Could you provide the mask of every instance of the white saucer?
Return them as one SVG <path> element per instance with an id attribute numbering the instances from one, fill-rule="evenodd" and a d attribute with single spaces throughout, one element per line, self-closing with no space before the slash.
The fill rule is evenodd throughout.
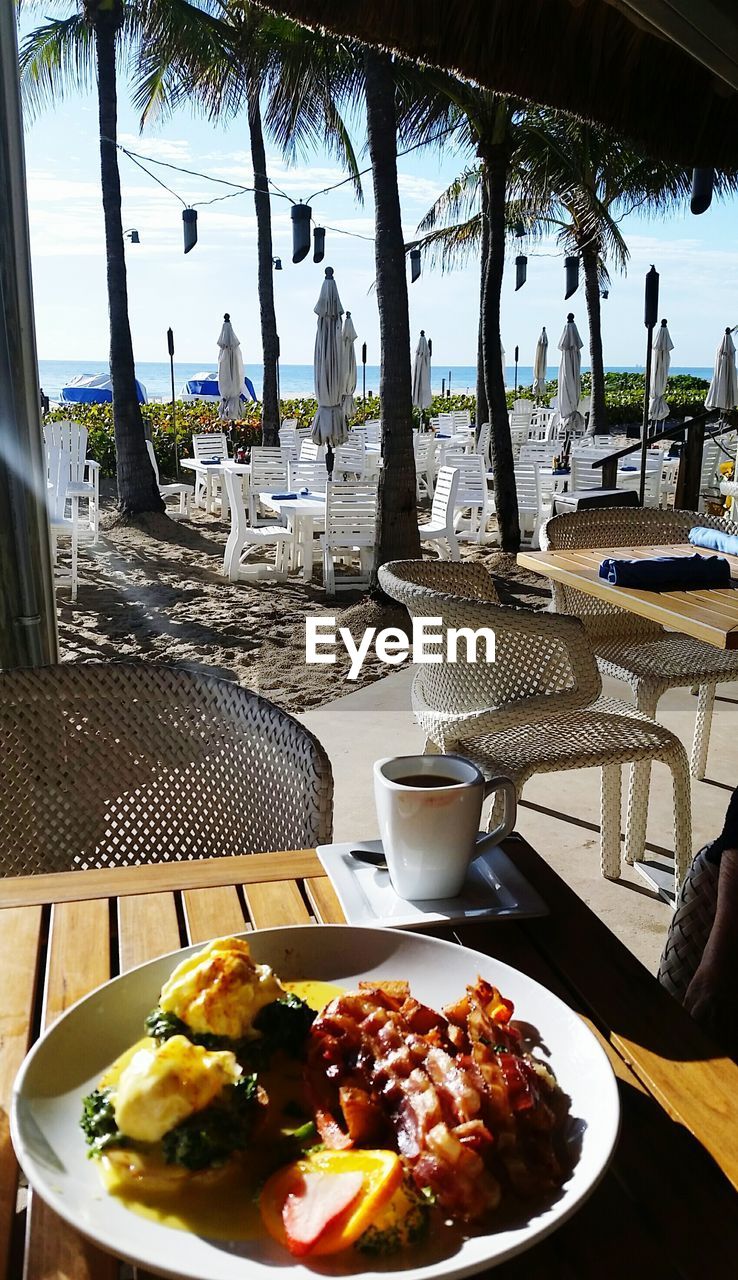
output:
<path id="1" fill-rule="evenodd" d="M 501 847 L 496 847 L 477 857 L 472 863 L 461 894 L 454 898 L 410 901 L 400 898 L 392 887 L 388 872 L 360 862 L 349 855 L 354 848 L 383 854 L 382 840 L 337 843 L 318 847 L 317 853 L 334 888 L 349 924 L 394 927 L 420 927 L 426 924 L 500 918 L 528 918 L 548 914 L 548 907 Z"/>

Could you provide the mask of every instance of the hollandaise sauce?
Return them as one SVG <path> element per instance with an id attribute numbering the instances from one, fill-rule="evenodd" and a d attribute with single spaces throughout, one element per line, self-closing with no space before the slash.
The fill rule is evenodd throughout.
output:
<path id="1" fill-rule="evenodd" d="M 268 1070 L 259 1074 L 259 1082 L 268 1093 L 268 1107 L 251 1146 L 222 1166 L 194 1172 L 156 1158 L 113 1148 L 102 1155 L 97 1162 L 105 1189 L 123 1202 L 127 1208 L 160 1224 L 217 1239 L 247 1241 L 264 1233 L 257 1202 L 258 1192 L 265 1179 L 283 1164 L 296 1157 L 289 1144 L 305 1125 L 309 1114 L 304 1097 L 301 1063 L 277 1053 Z M 283 983 L 284 988 L 302 998 L 317 1014 L 343 989 L 324 982 L 307 980 Z M 100 1087 L 114 1088 L 120 1076 L 138 1051 L 154 1043 L 146 1037 L 126 1051 L 101 1078 Z M 317 1140 L 310 1136 L 306 1146 Z"/>

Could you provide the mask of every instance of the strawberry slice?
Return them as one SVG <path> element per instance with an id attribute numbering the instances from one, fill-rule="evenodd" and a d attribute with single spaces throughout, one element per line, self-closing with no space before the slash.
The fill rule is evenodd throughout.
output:
<path id="1" fill-rule="evenodd" d="M 302 1256 L 310 1252 L 328 1226 L 352 1204 L 362 1190 L 364 1176 L 361 1171 L 340 1173 L 310 1172 L 303 1174 L 300 1186 L 290 1193 L 284 1203 L 282 1214 L 289 1251 L 296 1256 Z"/>

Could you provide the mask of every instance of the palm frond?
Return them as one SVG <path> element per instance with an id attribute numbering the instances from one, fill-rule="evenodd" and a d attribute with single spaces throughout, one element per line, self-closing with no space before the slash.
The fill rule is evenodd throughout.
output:
<path id="1" fill-rule="evenodd" d="M 406 252 L 413 248 L 419 248 L 426 257 L 431 268 L 439 267 L 443 273 L 466 265 L 471 258 L 479 254 L 482 241 L 482 214 L 478 213 L 468 219 L 450 226 L 437 228 L 406 246 Z"/>
<path id="2" fill-rule="evenodd" d="M 464 170 L 441 194 L 421 220 L 417 227 L 419 233 L 431 232 L 441 225 L 446 226 L 453 221 L 468 220 L 473 212 L 478 211 L 481 200 L 482 166 L 478 164 Z"/>
<path id="3" fill-rule="evenodd" d="M 22 43 L 19 54 L 19 61 L 24 108 L 31 119 L 35 119 L 44 109 L 70 92 L 85 92 L 93 86 L 95 81 L 95 48 L 94 33 L 81 12 L 61 19 L 51 19 L 28 34 Z"/>

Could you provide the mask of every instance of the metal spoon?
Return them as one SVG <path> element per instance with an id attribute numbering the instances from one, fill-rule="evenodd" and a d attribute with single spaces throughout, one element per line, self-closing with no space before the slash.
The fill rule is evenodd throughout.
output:
<path id="1" fill-rule="evenodd" d="M 387 870 L 387 864 L 383 853 L 367 850 L 352 849 L 348 852 L 350 856 L 360 862 L 366 863 L 379 869 Z"/>

